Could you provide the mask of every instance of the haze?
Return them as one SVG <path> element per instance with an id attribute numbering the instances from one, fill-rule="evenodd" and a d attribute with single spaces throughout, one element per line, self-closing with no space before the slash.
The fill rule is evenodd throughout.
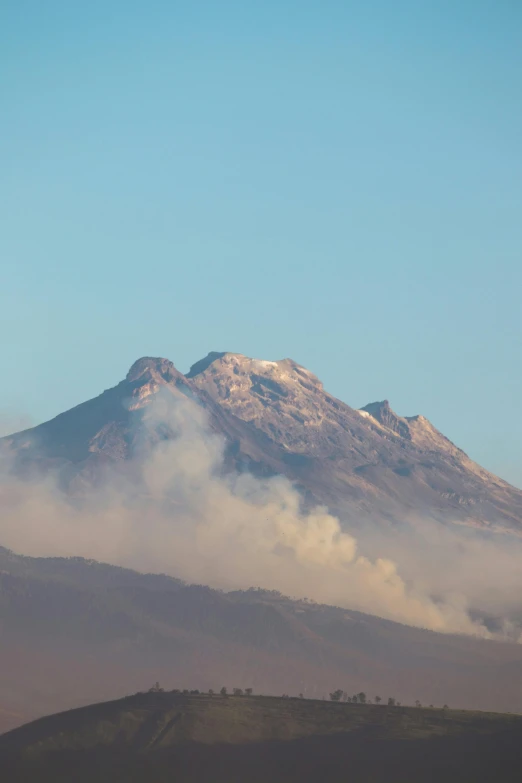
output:
<path id="1" fill-rule="evenodd" d="M 362 552 L 353 533 L 323 506 L 304 511 L 298 492 L 284 476 L 262 480 L 247 473 L 224 473 L 224 440 L 210 431 L 204 411 L 191 400 L 177 401 L 163 389 L 145 410 L 145 425 L 151 437 L 158 432 L 170 432 L 176 439 L 161 442 L 151 449 L 145 434 L 142 453 L 130 465 L 106 467 L 101 482 L 70 498 L 57 487 L 51 471 L 44 480 L 22 481 L 14 479 L 8 452 L 4 452 L 0 488 L 0 538 L 4 546 L 34 556 L 80 556 L 148 571 L 166 573 L 193 582 L 229 589 L 256 586 L 281 590 L 286 594 L 372 613 L 393 620 L 438 631 L 461 632 L 491 638 L 520 640 L 522 615 L 519 539 L 500 536 L 479 537 L 475 530 L 460 533 L 435 522 L 415 520 L 415 524 L 389 528 L 367 520 L 361 530 Z"/>

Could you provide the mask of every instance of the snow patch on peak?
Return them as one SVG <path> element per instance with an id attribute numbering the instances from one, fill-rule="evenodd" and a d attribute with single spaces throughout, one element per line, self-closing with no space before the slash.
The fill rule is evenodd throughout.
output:
<path id="1" fill-rule="evenodd" d="M 274 367 L 278 368 L 278 362 L 276 361 L 270 361 L 257 359 L 253 359 L 252 361 L 254 365 L 260 367 L 265 368 Z"/>
<path id="2" fill-rule="evenodd" d="M 212 376 L 226 375 L 232 371 L 236 377 L 240 375 L 246 376 L 259 375 L 287 382 L 304 382 L 311 383 L 318 388 L 322 388 L 322 384 L 314 374 L 291 359 L 283 359 L 275 361 L 252 358 L 239 353 L 223 352 L 211 352 L 203 359 L 192 366 L 186 375 L 186 379 L 195 379 L 198 375 L 207 377 L 209 372 Z"/>

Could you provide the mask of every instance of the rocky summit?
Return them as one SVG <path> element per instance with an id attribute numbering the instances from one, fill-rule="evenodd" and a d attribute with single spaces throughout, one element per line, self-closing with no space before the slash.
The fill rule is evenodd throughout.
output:
<path id="1" fill-rule="evenodd" d="M 358 410 L 330 395 L 314 374 L 291 359 L 264 361 L 229 352 L 211 352 L 184 375 L 166 358 L 143 357 L 133 364 L 124 380 L 114 387 L 43 424 L 1 439 L 0 443 L 10 459 L 11 469 L 21 476 L 32 476 L 55 470 L 62 485 L 71 491 L 100 475 L 107 464 L 120 463 L 133 459 L 138 443 L 143 443 L 143 423 L 150 405 L 161 390 L 176 400 L 192 400 L 205 410 L 209 428 L 225 438 L 225 463 L 228 470 L 250 471 L 258 476 L 285 475 L 301 490 L 304 502 L 325 504 L 348 524 L 358 524 L 369 518 L 393 522 L 420 516 L 468 524 L 477 527 L 522 532 L 522 492 L 479 466 L 421 415 L 402 417 L 393 412 L 388 401 L 373 402 Z M 176 437 L 176 433 L 164 428 L 158 437 Z"/>

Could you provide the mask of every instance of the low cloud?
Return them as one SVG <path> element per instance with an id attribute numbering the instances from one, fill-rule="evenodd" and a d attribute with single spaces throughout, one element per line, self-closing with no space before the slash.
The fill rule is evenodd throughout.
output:
<path id="1" fill-rule="evenodd" d="M 262 480 L 247 474 L 224 474 L 224 440 L 210 432 L 203 411 L 192 401 L 180 403 L 160 394 L 144 413 L 145 430 L 152 434 L 168 429 L 178 437 L 149 446 L 148 437 L 127 472 L 108 468 L 103 485 L 75 504 L 60 491 L 52 479 L 29 482 L 14 479 L 8 470 L 3 470 L 0 482 L 0 544 L 21 553 L 42 556 L 82 556 L 142 570 L 165 572 L 184 579 L 227 589 L 259 586 L 379 615 L 386 618 L 439 631 L 472 633 L 483 636 L 518 637 L 517 602 L 510 597 L 513 590 L 522 586 L 513 555 L 496 544 L 423 523 L 385 533 L 376 527 L 368 527 L 359 543 L 324 506 L 304 512 L 297 490 L 283 477 Z"/>

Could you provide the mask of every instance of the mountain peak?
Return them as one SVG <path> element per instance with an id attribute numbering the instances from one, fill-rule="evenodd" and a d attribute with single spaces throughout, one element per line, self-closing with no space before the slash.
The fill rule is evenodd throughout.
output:
<path id="1" fill-rule="evenodd" d="M 397 415 L 392 409 L 387 399 L 382 401 L 370 403 L 362 408 L 361 410 L 367 413 L 378 422 L 402 437 L 411 440 L 412 436 L 410 430 L 407 420 Z"/>
<path id="2" fill-rule="evenodd" d="M 167 382 L 179 379 L 182 375 L 170 360 L 159 357 L 142 357 L 133 363 L 125 379 L 130 382 L 140 381 L 145 382 L 154 379 L 159 380 L 160 378 Z"/>
<path id="3" fill-rule="evenodd" d="M 390 412 L 393 412 L 389 402 L 386 398 L 385 400 L 373 402 L 368 404 L 361 409 L 366 411 L 372 415 L 376 416 L 379 415 L 386 415 Z"/>
<path id="4" fill-rule="evenodd" d="M 252 358 L 239 353 L 227 352 L 210 352 L 205 358 L 193 364 L 186 376 L 189 380 L 204 374 L 211 368 L 211 374 L 227 374 L 272 377 L 291 381 L 293 375 L 295 379 L 302 379 L 322 389 L 322 384 L 316 376 L 293 360 L 289 358 L 274 361 Z"/>
<path id="5" fill-rule="evenodd" d="M 385 427 L 403 438 L 424 449 L 453 455 L 467 460 L 468 468 L 480 473 L 482 470 L 479 466 L 475 466 L 462 451 L 445 436 L 435 428 L 431 422 L 423 415 L 417 415 L 405 417 L 398 416 L 391 407 L 388 400 L 370 403 L 360 410 L 371 417 Z"/>
<path id="6" fill-rule="evenodd" d="M 186 378 L 190 379 L 202 373 L 213 363 L 217 360 L 220 359 L 226 355 L 226 352 L 222 352 L 210 351 L 208 355 L 191 366 L 189 371 L 186 375 Z"/>

